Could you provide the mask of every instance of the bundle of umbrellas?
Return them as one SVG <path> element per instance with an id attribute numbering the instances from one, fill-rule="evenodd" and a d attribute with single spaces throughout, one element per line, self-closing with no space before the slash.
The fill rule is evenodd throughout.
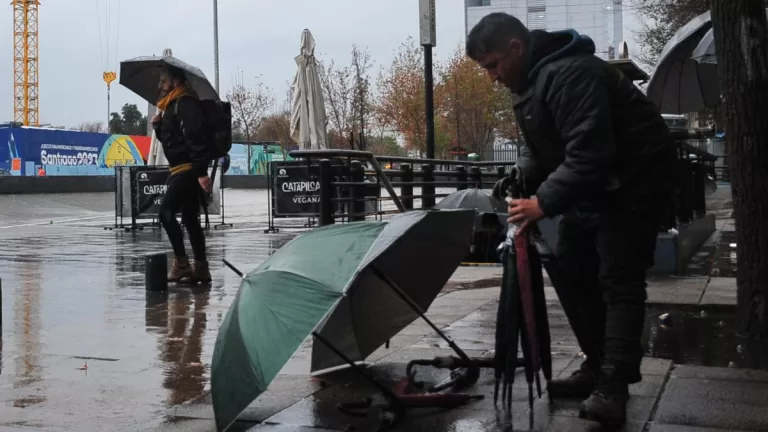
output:
<path id="1" fill-rule="evenodd" d="M 552 379 L 551 342 L 550 338 L 541 261 L 539 252 L 532 242 L 528 232 L 516 232 L 514 226 L 510 225 L 507 241 L 500 247 L 504 269 L 502 280 L 502 287 L 497 314 L 496 348 L 494 365 L 496 382 L 494 392 L 494 403 L 498 400 L 499 386 L 502 391 L 502 402 L 506 402 L 507 408 L 511 409 L 512 389 L 516 370 L 521 364 L 524 368 L 529 391 L 530 422 L 533 427 L 533 403 L 534 397 L 533 386 L 535 381 L 539 398 L 542 394 L 539 372 L 543 372 L 546 382 Z M 518 344 L 522 348 L 523 354 L 522 360 L 518 356 Z"/>

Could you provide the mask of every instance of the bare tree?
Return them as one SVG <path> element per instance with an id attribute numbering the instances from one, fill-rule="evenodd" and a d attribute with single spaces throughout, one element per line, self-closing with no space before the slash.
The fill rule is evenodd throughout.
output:
<path id="1" fill-rule="evenodd" d="M 260 127 L 255 133 L 257 141 L 264 141 L 279 142 L 283 147 L 284 153 L 290 145 L 295 143 L 291 136 L 290 131 L 291 112 L 293 92 L 290 84 L 285 98 L 280 106 L 272 113 L 266 116 Z"/>
<path id="2" fill-rule="evenodd" d="M 353 44 L 352 54 L 351 69 L 353 76 L 351 110 L 352 119 L 349 120 L 352 127 L 352 134 L 357 133 L 359 138 L 358 145 L 360 150 L 365 149 L 366 127 L 373 114 L 372 108 L 374 100 L 371 88 L 371 82 L 369 72 L 372 66 L 371 56 L 367 49 L 362 50 Z"/>
<path id="3" fill-rule="evenodd" d="M 354 149 L 356 135 L 359 149 L 364 145 L 360 134 L 365 128 L 373 114 L 373 97 L 369 72 L 373 64 L 369 52 L 353 45 L 351 65 L 343 67 L 338 67 L 333 59 L 326 62 L 318 60 L 318 72 L 325 99 L 326 110 L 329 120 L 329 145 L 339 147 L 348 145 Z"/>
<path id="4" fill-rule="evenodd" d="M 107 132 L 103 122 L 97 121 L 92 122 L 85 122 L 80 125 L 77 129 L 82 132 L 101 133 L 105 133 Z"/>
<path id="5" fill-rule="evenodd" d="M 254 88 L 248 88 L 241 82 L 235 84 L 227 94 L 227 100 L 232 104 L 233 123 L 244 140 L 250 141 L 261 126 L 266 116 L 274 107 L 275 99 L 271 90 L 258 79 L 256 79 Z"/>
<path id="6" fill-rule="evenodd" d="M 352 132 L 352 128 L 350 122 L 351 117 L 352 85 L 352 71 L 349 66 L 341 68 L 337 67 L 333 59 L 327 62 L 318 60 L 318 72 L 321 84 L 323 90 L 327 114 L 330 128 L 329 134 L 329 147 L 339 147 L 343 146 L 343 138 Z"/>

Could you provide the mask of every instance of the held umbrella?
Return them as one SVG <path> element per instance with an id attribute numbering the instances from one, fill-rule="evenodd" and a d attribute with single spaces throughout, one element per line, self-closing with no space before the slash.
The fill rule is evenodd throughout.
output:
<path id="1" fill-rule="evenodd" d="M 151 166 L 168 166 L 168 161 L 164 154 L 163 147 L 154 131 L 154 128 L 150 126 L 151 131 L 151 143 L 148 157 L 147 164 Z M 172 51 L 170 48 L 166 48 L 163 52 L 163 56 L 172 56 Z M 150 107 L 156 110 L 155 101 L 150 102 Z M 152 119 L 152 113 L 149 113 L 148 117 Z"/>
<path id="2" fill-rule="evenodd" d="M 124 86 L 152 104 L 157 103 L 158 95 L 158 84 L 162 70 L 168 66 L 174 66 L 184 71 L 189 85 L 197 94 L 201 100 L 220 100 L 219 96 L 201 69 L 190 65 L 170 55 L 161 56 L 144 56 L 122 61 L 120 67 L 120 84 Z"/>
<path id="3" fill-rule="evenodd" d="M 710 28 L 705 34 L 693 51 L 691 57 L 695 62 L 696 72 L 704 95 L 704 99 L 713 105 L 720 101 L 720 88 L 718 79 L 716 49 L 713 30 Z M 766 12 L 768 16 L 768 8 Z"/>
<path id="4" fill-rule="evenodd" d="M 647 88 L 647 95 L 660 109 L 662 113 L 671 114 L 682 114 L 697 111 L 719 101 L 713 100 L 709 95 L 702 92 L 703 87 L 697 75 L 696 64 L 691 58 L 694 50 L 707 32 L 711 29 L 712 25 L 709 10 L 693 19 L 678 30 L 665 46 Z"/>
<path id="5" fill-rule="evenodd" d="M 328 344 L 313 344 L 312 369 L 316 371 L 342 365 L 346 361 L 333 350 L 354 361 L 361 361 L 414 320 L 430 305 L 469 249 L 474 212 L 464 210 L 448 211 L 431 210 L 404 213 L 382 222 L 361 222 L 323 227 L 301 235 L 280 249 L 257 268 L 244 277 L 237 295 L 219 331 L 212 360 L 211 390 L 217 430 L 226 430 L 247 406 L 263 392 L 304 340 L 314 331 Z"/>

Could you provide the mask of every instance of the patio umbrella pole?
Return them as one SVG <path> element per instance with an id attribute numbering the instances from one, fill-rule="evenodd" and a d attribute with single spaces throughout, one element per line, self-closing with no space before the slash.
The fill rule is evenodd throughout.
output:
<path id="1" fill-rule="evenodd" d="M 376 276 L 378 277 L 394 290 L 394 292 L 405 302 L 441 337 L 453 350 L 459 357 L 469 365 L 472 365 L 473 363 L 469 356 L 453 341 L 449 338 L 425 315 L 424 311 L 421 311 L 418 305 L 411 300 L 394 281 L 393 281 L 376 267 L 372 266 L 371 268 Z"/>

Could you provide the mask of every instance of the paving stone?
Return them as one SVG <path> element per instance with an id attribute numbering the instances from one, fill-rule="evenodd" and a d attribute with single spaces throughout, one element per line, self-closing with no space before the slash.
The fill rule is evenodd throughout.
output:
<path id="1" fill-rule="evenodd" d="M 654 420 L 659 423 L 667 424 L 717 428 L 728 430 L 768 430 L 768 411 L 764 408 L 768 402 L 768 383 L 731 382 L 722 380 L 707 380 L 671 377 L 663 394 Z"/>
<path id="2" fill-rule="evenodd" d="M 705 289 L 708 281 L 708 277 L 692 277 L 688 278 L 674 277 L 662 277 L 649 280 L 647 289 L 648 297 L 647 304 L 698 304 Z"/>
<path id="3" fill-rule="evenodd" d="M 641 362 L 641 375 L 665 375 L 669 372 L 672 367 L 672 361 L 664 359 L 655 358 L 649 357 L 644 357 Z"/>
<path id="4" fill-rule="evenodd" d="M 764 383 L 768 383 L 768 371 L 744 369 L 730 368 L 709 367 L 692 365 L 676 365 L 672 371 L 670 376 L 681 378 L 691 378 L 717 380 L 754 382 Z"/>
<path id="5" fill-rule="evenodd" d="M 335 432 L 341 429 L 332 429 L 311 427 L 307 427 L 291 425 L 285 425 L 268 423 L 264 423 L 255 426 L 247 430 L 250 431 L 257 431 L 280 432 Z"/>
<path id="6" fill-rule="evenodd" d="M 757 405 L 768 406 L 768 383 L 755 382 L 733 381 L 681 378 L 672 376 L 668 382 L 662 400 L 683 400 L 688 399 L 731 402 L 736 404 Z"/>
<path id="7" fill-rule="evenodd" d="M 702 306 L 707 305 L 712 305 L 735 306 L 737 301 L 736 278 L 714 278 L 713 276 L 708 284 L 702 297 L 700 303 Z"/>
<path id="8" fill-rule="evenodd" d="M 653 424 L 651 427 L 649 432 L 725 432 L 721 429 L 706 428 L 691 426 L 669 425 L 663 424 Z M 730 432 L 748 432 L 741 430 L 731 430 Z"/>

